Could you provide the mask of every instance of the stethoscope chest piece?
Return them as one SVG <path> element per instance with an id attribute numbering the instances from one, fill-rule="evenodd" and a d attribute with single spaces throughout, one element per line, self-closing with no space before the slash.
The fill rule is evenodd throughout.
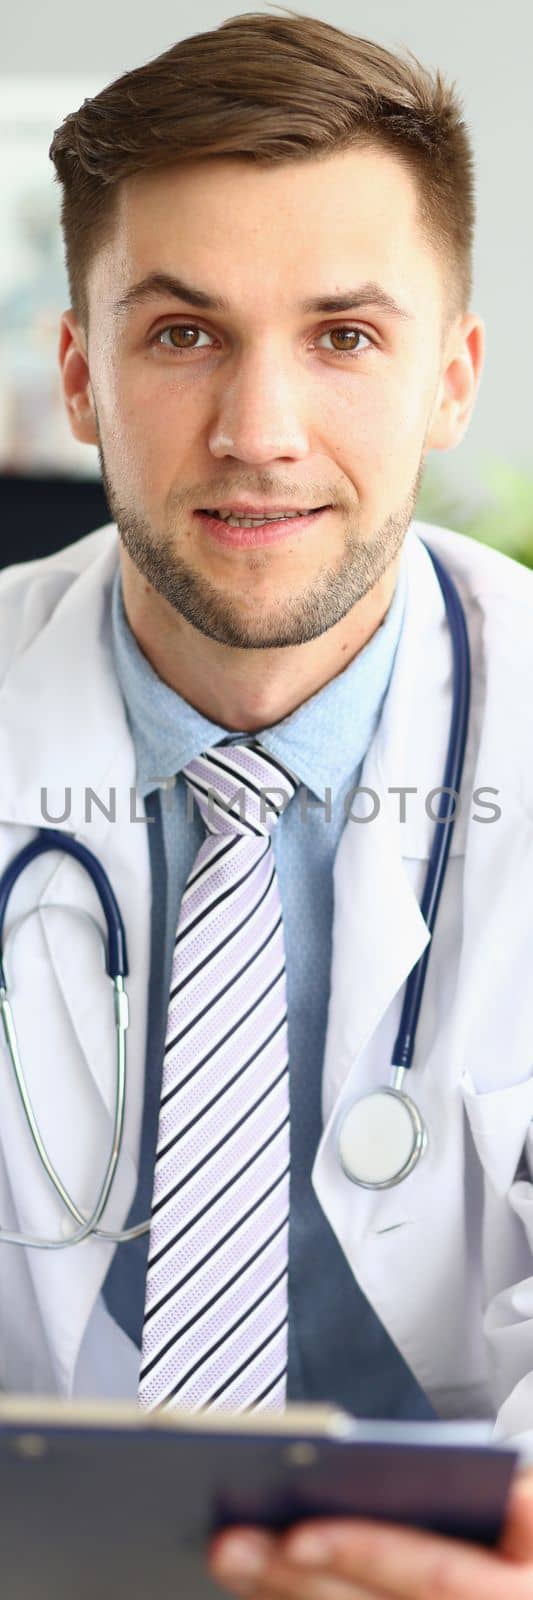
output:
<path id="1" fill-rule="evenodd" d="M 427 1133 L 421 1116 L 414 1102 L 404 1093 L 392 1087 L 383 1087 L 359 1099 L 352 1105 L 343 1118 L 338 1131 L 338 1153 L 342 1170 L 352 1182 L 367 1188 L 387 1188 L 399 1183 L 412 1171 L 427 1145 Z"/>

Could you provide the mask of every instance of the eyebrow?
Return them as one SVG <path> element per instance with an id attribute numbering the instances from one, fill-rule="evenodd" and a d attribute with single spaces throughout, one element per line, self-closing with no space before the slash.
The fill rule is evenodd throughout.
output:
<path id="1" fill-rule="evenodd" d="M 155 299 L 173 297 L 203 310 L 228 313 L 232 309 L 227 299 L 209 294 L 177 277 L 163 272 L 153 271 L 129 288 L 124 295 L 114 302 L 113 309 L 118 317 L 134 307 Z M 408 321 L 414 320 L 413 314 L 403 307 L 377 282 L 369 281 L 353 289 L 349 289 L 340 295 L 312 297 L 300 302 L 297 308 L 304 313 L 330 313 L 355 310 L 364 305 L 372 305 L 401 320 Z"/>

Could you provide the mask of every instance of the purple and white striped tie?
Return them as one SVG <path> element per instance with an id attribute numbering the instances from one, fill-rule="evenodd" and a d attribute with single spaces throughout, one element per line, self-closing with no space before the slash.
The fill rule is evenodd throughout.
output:
<path id="1" fill-rule="evenodd" d="M 284 1407 L 286 1390 L 289 1167 L 289 1100 L 285 957 L 281 906 L 270 830 L 300 782 L 254 740 L 250 744 L 216 745 L 182 769 L 209 831 L 195 859 L 182 897 L 173 957 L 160 1106 L 138 1400 L 142 1407 L 245 1409 Z"/>

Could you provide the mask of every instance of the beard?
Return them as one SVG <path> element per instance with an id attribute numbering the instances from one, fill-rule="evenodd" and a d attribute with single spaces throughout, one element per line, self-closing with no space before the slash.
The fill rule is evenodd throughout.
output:
<path id="1" fill-rule="evenodd" d="M 107 475 L 101 439 L 98 444 L 99 462 L 109 509 L 122 543 L 137 570 L 180 616 L 203 635 L 227 646 L 244 649 L 284 648 L 308 643 L 334 627 L 379 582 L 402 547 L 414 513 L 424 467 L 424 454 L 420 460 L 416 476 L 403 506 L 388 515 L 371 540 L 361 541 L 353 529 L 348 529 L 342 553 L 335 565 L 327 565 L 296 593 L 287 594 L 277 604 L 250 618 L 229 592 L 221 590 L 205 576 L 193 570 L 177 552 L 173 534 L 158 534 L 141 514 L 121 504 Z M 261 551 L 248 552 L 248 570 L 265 570 L 265 559 Z"/>

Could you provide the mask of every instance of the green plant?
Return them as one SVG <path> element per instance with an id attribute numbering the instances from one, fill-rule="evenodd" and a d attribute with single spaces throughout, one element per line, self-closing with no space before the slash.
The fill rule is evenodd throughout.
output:
<path id="1" fill-rule="evenodd" d="M 484 499 L 474 505 L 446 483 L 440 471 L 434 467 L 427 467 L 417 500 L 416 515 L 420 520 L 450 528 L 500 550 L 528 567 L 533 569 L 533 475 L 505 461 L 496 459 L 488 462 L 481 476 Z"/>

